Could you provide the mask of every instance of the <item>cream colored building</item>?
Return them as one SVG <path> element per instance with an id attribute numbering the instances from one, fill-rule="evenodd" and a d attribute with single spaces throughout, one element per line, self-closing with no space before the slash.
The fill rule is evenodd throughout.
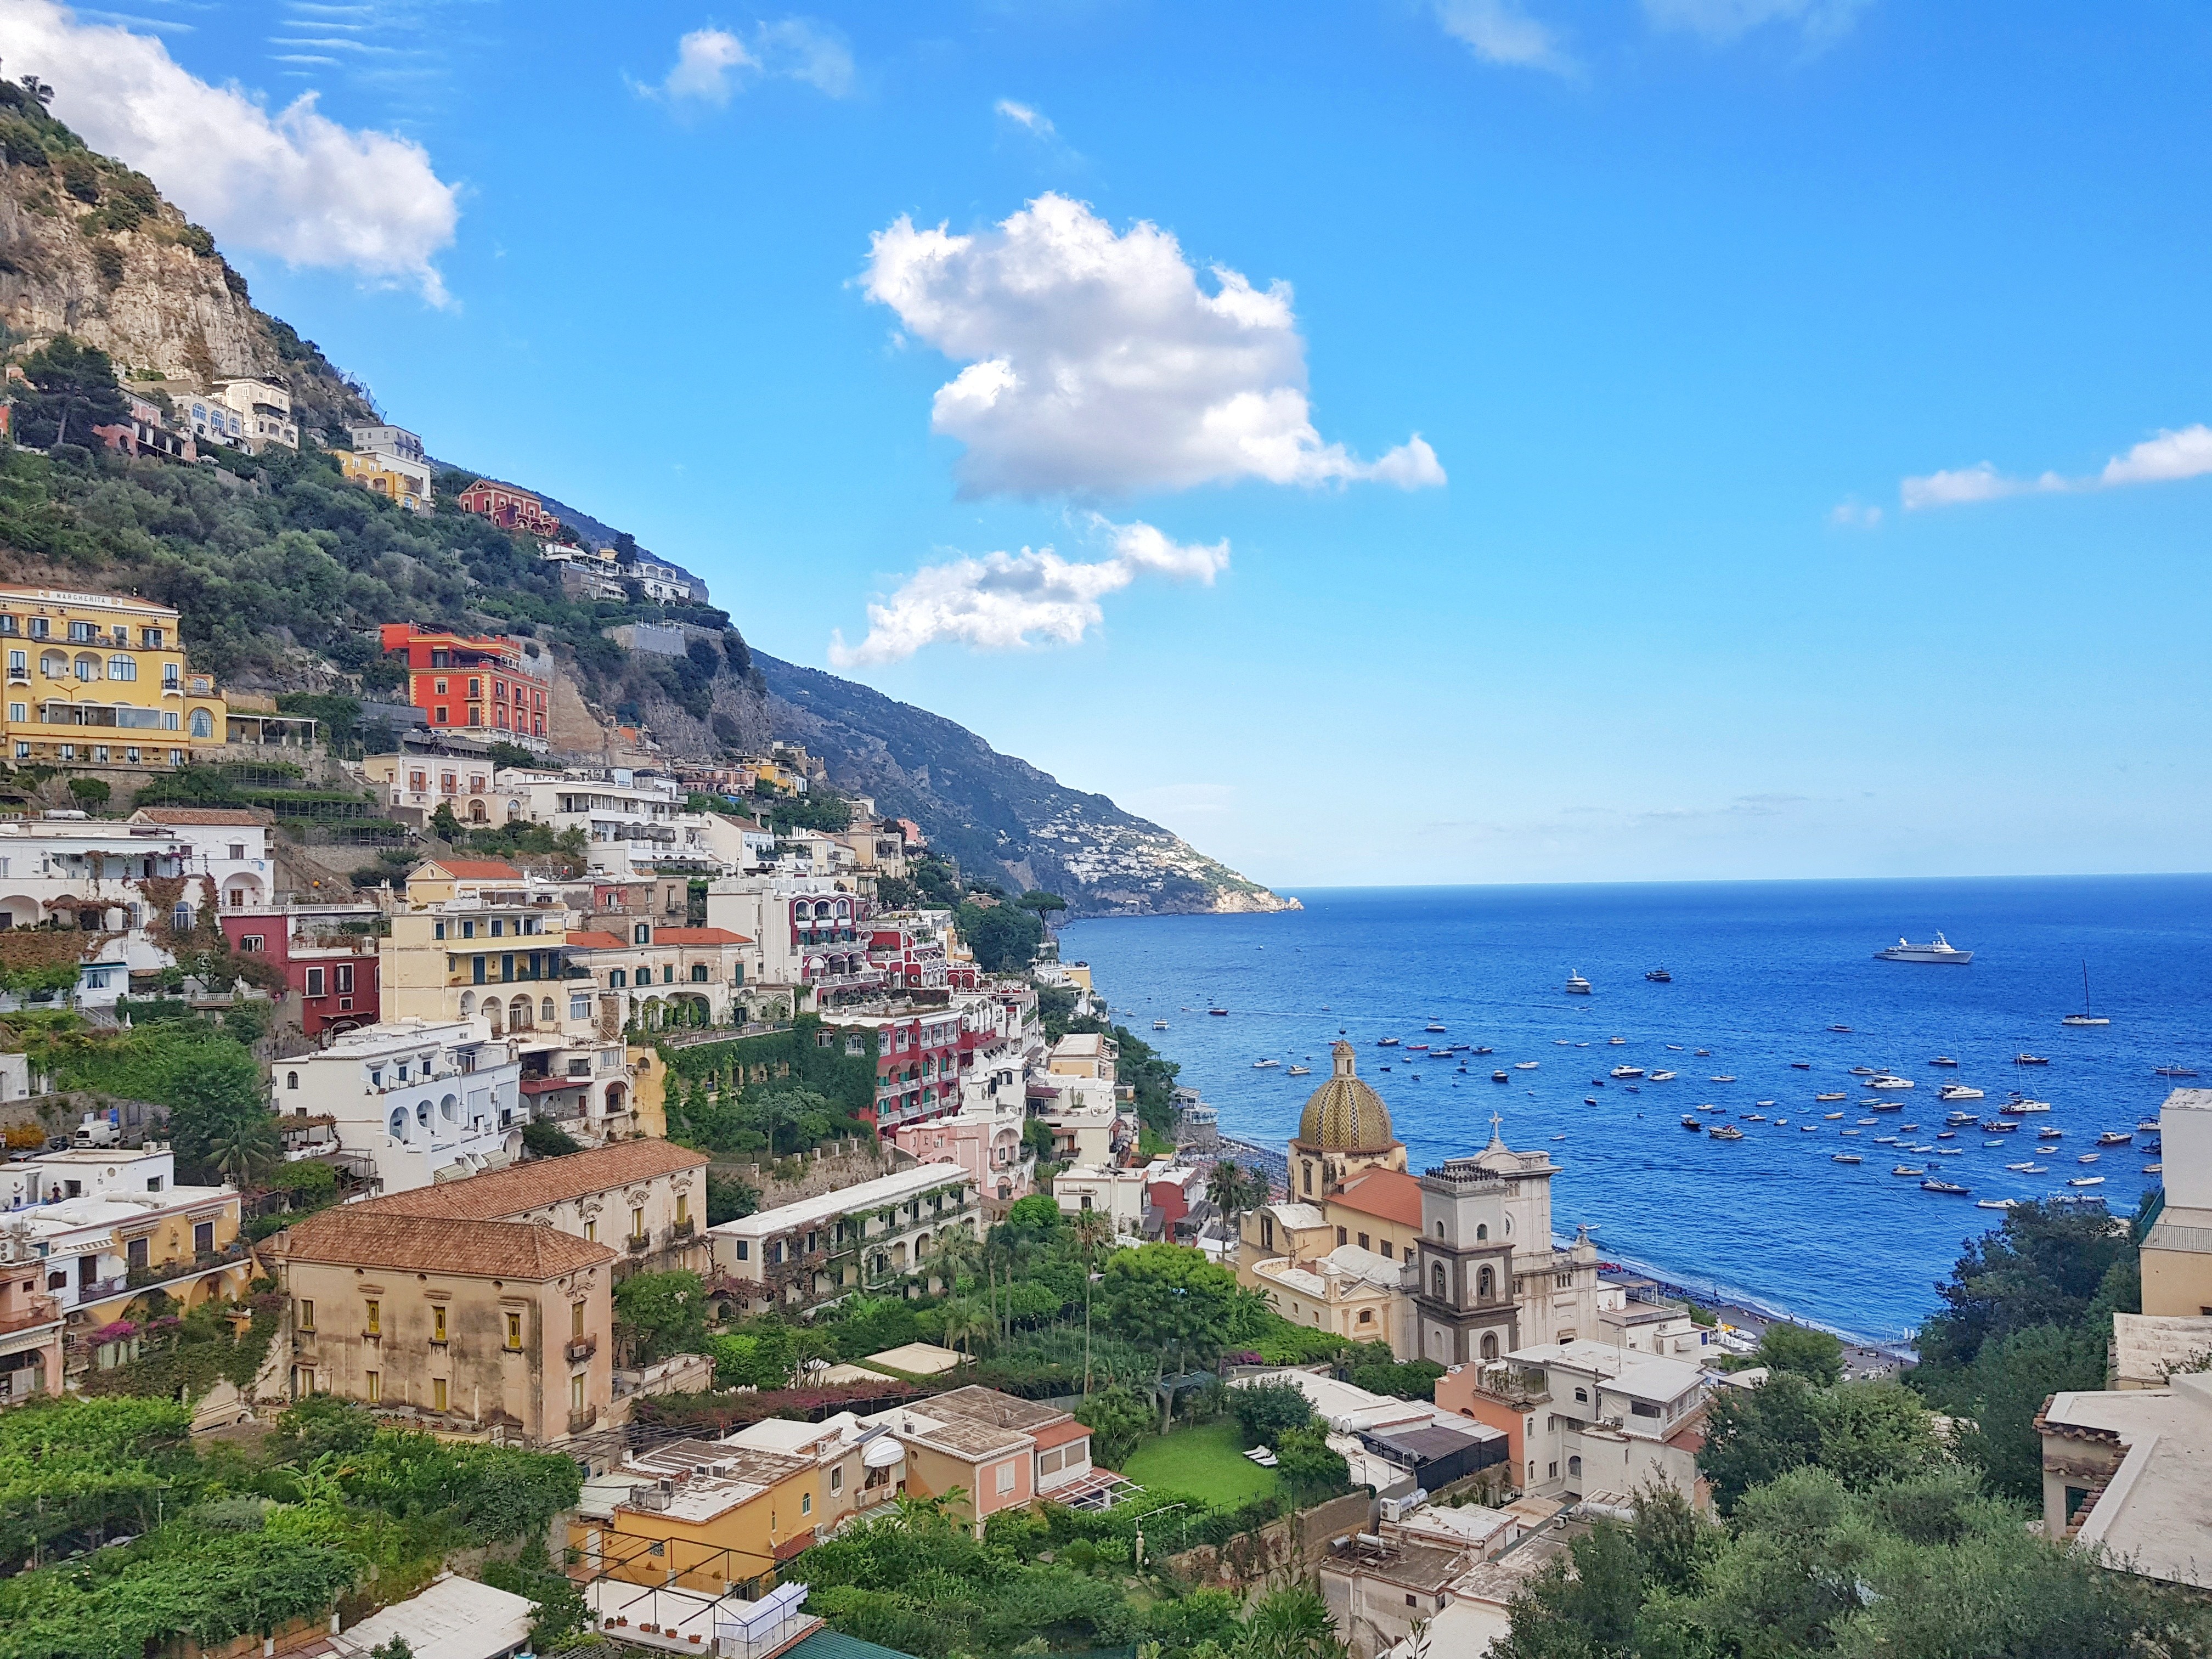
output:
<path id="1" fill-rule="evenodd" d="M 980 1234 L 980 1205 L 972 1178 L 957 1164 L 930 1163 L 718 1224 L 709 1231 L 714 1265 L 730 1283 L 742 1285 L 747 1309 L 802 1308 L 848 1292 L 927 1273 L 934 1245 L 948 1232 Z"/>
<path id="2" fill-rule="evenodd" d="M 462 1221 L 396 1213 L 380 1207 L 391 1200 L 337 1207 L 305 1218 L 272 1242 L 289 1300 L 290 1383 L 294 1398 L 322 1392 L 411 1416 L 427 1426 L 453 1433 L 507 1432 L 532 1445 L 552 1445 L 599 1427 L 612 1404 L 611 1289 L 616 1252 L 553 1227 L 506 1221 Z"/>
<path id="3" fill-rule="evenodd" d="M 1395 1357 L 1403 1361 L 1415 1356 L 1410 1301 L 1405 1293 L 1411 1273 L 1402 1264 L 1353 1245 L 1345 1245 L 1303 1264 L 1282 1257 L 1260 1261 L 1249 1269 L 1253 1284 L 1267 1296 L 1271 1306 L 1281 1316 L 1305 1328 L 1326 1331 L 1354 1342 L 1389 1342 Z"/>
<path id="4" fill-rule="evenodd" d="M 0 650 L 6 662 L 5 741 L 10 763 L 57 765 L 73 771 L 170 769 L 189 764 L 198 754 L 222 748 L 228 737 L 229 710 L 210 678 L 189 669 L 175 609 L 131 597 L 55 588 L 0 586 Z"/>
<path id="5" fill-rule="evenodd" d="M 499 826 L 525 817 L 526 802 L 520 793 L 499 786 L 497 770 L 488 758 L 471 756 L 398 753 L 371 756 L 362 763 L 362 775 L 379 787 L 387 805 L 421 812 L 425 823 L 444 805 L 465 825 Z"/>
<path id="6" fill-rule="evenodd" d="M 2175 1089 L 2162 1104 L 2160 1119 L 2165 1203 L 2140 1251 L 2142 1285 L 2142 1313 L 2148 1316 L 2212 1316 L 2212 1089 Z"/>

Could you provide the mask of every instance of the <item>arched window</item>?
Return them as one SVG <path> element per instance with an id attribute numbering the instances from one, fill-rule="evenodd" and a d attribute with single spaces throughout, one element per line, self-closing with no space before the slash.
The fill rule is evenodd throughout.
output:
<path id="1" fill-rule="evenodd" d="M 1481 1358 L 1486 1361 L 1495 1361 L 1498 1357 L 1499 1349 L 1498 1339 L 1494 1333 L 1485 1334 L 1481 1340 L 1480 1350 Z"/>
<path id="2" fill-rule="evenodd" d="M 300 1087 L 299 1074 L 295 1070 L 287 1073 L 287 1090 L 296 1090 Z"/>
<path id="3" fill-rule="evenodd" d="M 622 989 L 627 987 L 628 981 L 626 969 L 614 969 L 609 972 L 609 988 L 613 989 Z"/>
<path id="4" fill-rule="evenodd" d="M 409 1137 L 409 1124 L 408 1115 L 404 1108 L 394 1108 L 390 1114 L 389 1123 L 389 1132 L 395 1139 L 406 1140 Z"/>
<path id="5" fill-rule="evenodd" d="M 1309 1196 L 1312 1194 L 1314 1189 L 1313 1182 L 1313 1170 L 1310 1162 L 1306 1162 L 1302 1164 L 1304 1193 Z"/>
<path id="6" fill-rule="evenodd" d="M 448 1122 L 457 1121 L 459 1117 L 459 1103 L 456 1096 L 447 1093 L 440 1103 L 441 1115 Z"/>
<path id="7" fill-rule="evenodd" d="M 538 1016 L 541 1023 L 549 1026 L 556 1024 L 557 1018 L 554 1000 L 549 995 L 541 1000 Z"/>
<path id="8" fill-rule="evenodd" d="M 41 675 L 52 679 L 64 679 L 69 676 L 69 662 L 65 654 L 58 651 L 43 653 L 40 660 Z"/>
<path id="9" fill-rule="evenodd" d="M 213 735 L 212 720 L 209 712 L 204 708 L 191 711 L 190 727 L 191 735 L 196 738 L 208 738 Z"/>
<path id="10" fill-rule="evenodd" d="M 118 681 L 135 681 L 137 678 L 137 666 L 135 659 L 126 653 L 115 653 L 108 660 L 108 678 Z"/>
<path id="11" fill-rule="evenodd" d="M 1568 1474 L 1571 1479 L 1579 1479 L 1582 1473 L 1582 1458 L 1577 1455 L 1571 1455 L 1568 1460 Z"/>
<path id="12" fill-rule="evenodd" d="M 1487 1230 L 1486 1224 L 1478 1224 L 1475 1234 L 1477 1242 L 1486 1240 L 1487 1237 Z"/>
<path id="13" fill-rule="evenodd" d="M 1442 1264 L 1436 1264 L 1432 1270 L 1432 1293 L 1437 1299 L 1445 1299 L 1448 1296 L 1448 1285 L 1446 1269 Z"/>
<path id="14" fill-rule="evenodd" d="M 532 1012 L 531 999 L 526 995 L 517 995 L 513 1000 L 508 1010 L 510 1029 L 517 1030 L 531 1029 L 532 1024 Z"/>
<path id="15" fill-rule="evenodd" d="M 473 991 L 464 991 L 459 1004 L 459 1013 L 464 1018 L 471 1017 L 475 1011 L 476 999 Z"/>
<path id="16" fill-rule="evenodd" d="M 80 654 L 75 659 L 75 678 L 82 682 L 98 681 L 102 678 L 100 661 L 95 655 L 88 653 Z"/>
<path id="17" fill-rule="evenodd" d="M 178 932 L 190 932 L 194 925 L 194 913 L 190 904 L 179 902 L 173 908 L 171 920 L 173 929 Z"/>
<path id="18" fill-rule="evenodd" d="M 431 1103 L 426 1099 L 419 1103 L 415 1109 L 416 1122 L 427 1131 L 430 1124 L 432 1110 Z"/>
<path id="19" fill-rule="evenodd" d="M 1440 1238 L 1444 1237 L 1446 1230 L 1444 1222 L 1440 1219 L 1434 1224 L 1435 1236 Z"/>
<path id="20" fill-rule="evenodd" d="M 1486 1301 L 1493 1297 L 1495 1286 L 1495 1276 L 1493 1269 L 1487 1265 L 1480 1269 L 1478 1279 L 1479 1297 Z"/>

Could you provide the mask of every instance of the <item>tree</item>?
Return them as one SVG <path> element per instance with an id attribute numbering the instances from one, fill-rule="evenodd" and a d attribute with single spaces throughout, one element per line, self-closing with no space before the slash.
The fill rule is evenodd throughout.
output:
<path id="1" fill-rule="evenodd" d="M 1314 1409 L 1306 1395 L 1292 1382 L 1283 1380 L 1246 1384 L 1232 1389 L 1231 1408 L 1247 1447 L 1272 1446 L 1282 1437 L 1314 1421 Z"/>
<path id="2" fill-rule="evenodd" d="M 91 777 L 73 777 L 69 780 L 68 787 L 70 793 L 82 807 L 88 809 L 105 805 L 111 799 L 112 789 L 107 781 Z"/>
<path id="3" fill-rule="evenodd" d="M 1071 1230 L 1081 1258 L 1084 1277 L 1085 1321 L 1085 1393 L 1089 1394 L 1091 1382 L 1091 1335 L 1097 1256 L 1115 1248 L 1115 1229 L 1110 1217 L 1095 1209 L 1080 1212 L 1071 1223 Z"/>
<path id="4" fill-rule="evenodd" d="M 1068 902 L 1060 896 L 1039 890 L 1033 890 L 1021 895 L 1015 902 L 1018 907 L 1042 916 L 1065 911 L 1069 908 Z"/>
<path id="5" fill-rule="evenodd" d="M 1271 1592 L 1249 1613 L 1235 1646 L 1236 1659 L 1344 1659 L 1348 1650 L 1320 1593 L 1308 1585 L 1300 1584 Z"/>
<path id="6" fill-rule="evenodd" d="M 1326 1427 L 1317 1422 L 1285 1431 L 1277 1437 L 1273 1448 L 1278 1460 L 1278 1470 L 1304 1504 L 1322 1492 L 1341 1492 L 1349 1483 L 1349 1468 L 1345 1458 L 1328 1444 Z"/>
<path id="7" fill-rule="evenodd" d="M 46 448 L 70 441 L 88 446 L 94 444 L 94 427 L 122 423 L 129 418 L 129 405 L 118 384 L 107 355 L 64 333 L 23 361 L 33 392 L 19 395 L 15 420 L 18 441 Z"/>
<path id="8" fill-rule="evenodd" d="M 1207 1172 L 1206 1194 L 1233 1233 L 1238 1216 L 1266 1200 L 1267 1188 L 1264 1178 L 1231 1158 L 1217 1159 Z"/>
<path id="9" fill-rule="evenodd" d="M 1223 1346 L 1239 1291 L 1233 1273 L 1208 1261 L 1196 1249 L 1156 1243 L 1115 1253 L 1109 1261 L 1103 1274 L 1103 1298 L 1119 1335 L 1153 1351 L 1156 1356 L 1155 1388 L 1161 1395 L 1162 1431 L 1166 1430 L 1172 1407 L 1172 1390 L 1164 1386 L 1170 1364 L 1182 1369 L 1208 1362 Z"/>
<path id="10" fill-rule="evenodd" d="M 617 1340 L 639 1365 L 647 1365 L 675 1354 L 703 1352 L 706 1347 L 706 1294 L 699 1273 L 677 1270 L 635 1273 L 615 1287 L 613 1297 Z"/>
<path id="11" fill-rule="evenodd" d="M 1758 1361 L 1778 1372 L 1790 1372 L 1823 1388 L 1840 1380 L 1843 1368 L 1841 1340 L 1830 1333 L 1786 1322 L 1778 1322 L 1765 1328 L 1758 1352 Z"/>
<path id="12" fill-rule="evenodd" d="M 547 1158 L 569 1155 L 581 1151 L 581 1145 L 549 1120 L 534 1119 L 524 1125 L 521 1133 L 526 1149 L 534 1157 Z"/>
<path id="13" fill-rule="evenodd" d="M 1118 1468 L 1155 1425 L 1151 1408 L 1130 1388 L 1116 1385 L 1089 1395 L 1073 1408 L 1073 1414 L 1093 1431 L 1093 1461 L 1105 1468 Z"/>
<path id="14" fill-rule="evenodd" d="M 2114 1265 L 2134 1257 L 2137 1242 L 2100 1210 L 2029 1202 L 2008 1211 L 2001 1225 L 1977 1240 L 1967 1240 L 1948 1279 L 1938 1286 L 1945 1309 L 1925 1322 L 1919 1334 L 1920 1363 L 1913 1374 L 1915 1385 L 1938 1401 L 1972 1362 L 1985 1343 L 2035 1326 L 2074 1324 L 2084 1318 Z"/>
<path id="15" fill-rule="evenodd" d="M 2013 1332 L 1981 1347 L 1963 1385 L 1972 1426 L 1960 1436 L 1957 1449 L 1961 1456 L 1982 1468 L 1994 1490 L 2026 1502 L 2039 1504 L 2043 1480 L 2043 1444 L 2034 1420 L 2051 1395 L 2064 1390 L 2100 1390 L 2106 1386 L 2107 1336 L 2086 1324 L 2040 1326 Z"/>
<path id="16" fill-rule="evenodd" d="M 1747 1492 L 1800 1468 L 1815 1465 L 1850 1490 L 1866 1490 L 1917 1471 L 1936 1460 L 1937 1447 L 1925 1407 L 1911 1391 L 1897 1383 L 1868 1382 L 1816 1389 L 1795 1373 L 1778 1372 L 1756 1389 L 1723 1389 L 1711 1401 L 1706 1443 L 1698 1462 L 1712 1486 L 1717 1506 L 1729 1514 Z"/>
<path id="17" fill-rule="evenodd" d="M 755 1188 L 734 1177 L 718 1176 L 710 1171 L 706 1182 L 707 1219 L 710 1227 L 757 1212 L 762 1196 Z"/>
<path id="18" fill-rule="evenodd" d="M 979 966 L 993 973 L 1024 972 L 1033 963 L 1044 938 L 1044 926 L 1036 915 L 1003 903 L 987 908 L 969 901 L 962 902 L 957 913 L 957 928 L 973 952 Z"/>
<path id="19" fill-rule="evenodd" d="M 431 818 L 429 826 L 434 835 L 450 844 L 460 845 L 464 828 L 453 811 L 450 802 L 441 801 Z"/>
<path id="20" fill-rule="evenodd" d="M 988 1308 L 972 1297 L 956 1297 L 946 1304 L 944 1310 L 944 1340 L 972 1357 L 974 1341 L 980 1337 L 989 1337 L 995 1334 L 996 1325 Z"/>

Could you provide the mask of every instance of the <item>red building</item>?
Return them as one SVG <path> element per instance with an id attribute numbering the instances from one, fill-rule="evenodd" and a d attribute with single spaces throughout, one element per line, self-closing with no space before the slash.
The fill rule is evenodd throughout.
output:
<path id="1" fill-rule="evenodd" d="M 222 911 L 219 919 L 234 952 L 262 957 L 283 973 L 290 994 L 299 1001 L 303 1033 L 311 1038 L 378 1023 L 381 1006 L 374 907 L 347 903 L 313 908 L 264 908 Z M 365 930 L 347 932 L 348 923 Z"/>
<path id="2" fill-rule="evenodd" d="M 547 510 L 539 499 L 527 492 L 481 478 L 456 497 L 461 509 L 486 517 L 503 528 L 518 531 L 546 540 L 560 540 L 568 534 L 560 520 Z"/>
<path id="3" fill-rule="evenodd" d="M 408 696 L 434 729 L 459 729 L 495 737 L 505 732 L 542 739 L 547 736 L 547 693 L 544 684 L 521 672 L 520 653 L 512 641 L 502 636 L 475 636 L 423 629 L 413 623 L 387 623 L 381 628 L 381 644 L 387 655 L 404 653 L 409 678 Z"/>

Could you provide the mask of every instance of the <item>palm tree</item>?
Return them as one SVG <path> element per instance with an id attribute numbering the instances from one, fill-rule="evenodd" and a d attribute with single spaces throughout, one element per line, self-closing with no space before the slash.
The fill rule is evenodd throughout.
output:
<path id="1" fill-rule="evenodd" d="M 927 1258 L 927 1272 L 939 1279 L 948 1294 L 956 1292 L 960 1275 L 973 1271 L 981 1260 L 981 1246 L 969 1228 L 956 1224 L 940 1232 Z"/>
<path id="2" fill-rule="evenodd" d="M 210 1159 L 233 1185 L 244 1189 L 278 1160 L 279 1148 L 276 1126 L 265 1113 L 254 1110 L 228 1115 L 216 1125 L 208 1140 Z"/>
<path id="3" fill-rule="evenodd" d="M 1343 1659 L 1348 1650 L 1339 1636 L 1322 1596 L 1310 1586 L 1302 1584 L 1277 1590 L 1266 1596 L 1249 1616 L 1235 1649 L 1237 1659 Z"/>
<path id="4" fill-rule="evenodd" d="M 1080 1212 L 1071 1222 L 1071 1231 L 1083 1255 L 1085 1271 L 1085 1393 L 1087 1396 L 1091 1387 L 1091 1345 L 1093 1257 L 1101 1245 L 1110 1246 L 1114 1237 L 1111 1218 L 1103 1212 L 1094 1209 Z"/>
<path id="5" fill-rule="evenodd" d="M 989 1312 L 972 1298 L 961 1297 L 945 1304 L 944 1334 L 946 1341 L 959 1348 L 970 1358 L 974 1358 L 973 1341 L 976 1336 L 994 1336 L 996 1333 L 995 1322 Z"/>

